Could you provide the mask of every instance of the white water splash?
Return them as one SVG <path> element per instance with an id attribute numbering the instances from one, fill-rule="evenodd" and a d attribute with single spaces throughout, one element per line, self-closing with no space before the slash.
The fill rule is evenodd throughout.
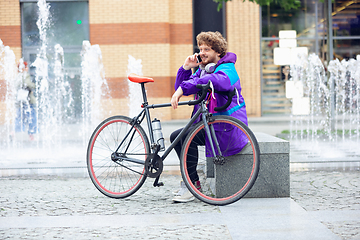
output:
<path id="1" fill-rule="evenodd" d="M 7 137 L 3 138 L 7 145 L 10 145 L 11 141 L 14 136 L 15 128 L 14 121 L 16 114 L 15 102 L 16 98 L 16 83 L 15 81 L 17 72 L 15 56 L 14 52 L 8 46 L 4 46 L 2 41 L 0 38 L 0 76 L 2 76 L 5 81 L 6 94 L 5 97 L 6 108 L 5 115 L 5 131 L 3 134 Z"/>
<path id="2" fill-rule="evenodd" d="M 128 103 L 129 109 L 129 115 L 130 117 L 134 117 L 138 114 L 140 113 L 141 109 L 142 99 L 142 95 L 141 88 L 139 83 L 134 83 L 128 80 L 129 94 L 129 105 Z M 142 69 L 141 59 L 136 60 L 133 56 L 129 55 L 128 58 L 128 66 L 127 75 L 131 74 L 129 73 L 134 73 L 140 76 L 143 76 Z"/>
<path id="3" fill-rule="evenodd" d="M 345 60 L 339 61 L 338 59 L 330 61 L 328 66 L 329 78 L 327 76 L 323 64 L 317 55 L 312 54 L 307 58 L 299 59 L 291 68 L 292 81 L 302 81 L 304 96 L 310 98 L 310 114 L 297 116 L 292 115 L 291 128 L 291 137 L 292 145 L 300 149 L 302 153 L 306 153 L 310 155 L 314 153 L 325 158 L 333 157 L 334 158 L 342 157 L 350 159 L 355 159 L 360 158 L 360 149 L 352 147 L 359 144 L 360 136 L 360 55 L 355 59 Z M 322 144 L 331 144 L 331 151 L 320 151 Z M 331 111 L 331 97 L 334 98 L 335 105 Z M 331 85 L 335 86 L 333 94 L 331 91 Z"/>
<path id="4" fill-rule="evenodd" d="M 105 95 L 109 96 L 109 90 L 107 82 L 105 78 L 105 73 L 102 58 L 102 54 L 99 45 L 91 45 L 89 41 L 83 41 L 83 49 L 81 53 L 82 59 L 81 68 L 82 66 L 81 82 L 82 80 L 82 111 L 83 127 L 84 131 L 88 131 L 88 129 L 93 129 L 94 124 L 97 125 L 103 118 L 104 114 L 101 107 L 101 100 Z"/>

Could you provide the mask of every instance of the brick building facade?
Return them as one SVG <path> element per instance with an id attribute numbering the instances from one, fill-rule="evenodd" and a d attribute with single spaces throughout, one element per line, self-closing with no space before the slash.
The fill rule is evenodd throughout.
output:
<path id="1" fill-rule="evenodd" d="M 142 61 L 143 75 L 154 78 L 155 83 L 146 84 L 149 103 L 160 103 L 169 102 L 174 90 L 173 86 L 178 68 L 182 65 L 186 57 L 193 53 L 193 31 L 192 0 L 134 0 L 130 1 L 108 0 L 89 0 L 89 15 L 90 43 L 99 45 L 101 49 L 106 76 L 111 92 L 111 98 L 103 99 L 103 107 L 110 106 L 107 101 L 112 101 L 113 114 L 128 114 L 128 93 L 127 74 L 128 54 Z M 249 116 L 261 116 L 260 37 L 259 6 L 253 3 L 234 0 L 226 4 L 226 29 L 229 51 L 236 53 L 238 57 L 236 68 L 240 76 L 243 89 L 242 93 L 245 99 Z M 15 53 L 17 60 L 21 57 L 21 17 L 19 0 L 2 0 L 0 7 L 0 36 L 5 46 L 9 46 Z M 189 118 L 192 108 L 187 106 L 180 106 L 177 111 L 170 108 L 155 109 L 153 115 L 165 120 Z M 4 83 L 1 79 L 1 101 L 3 101 L 5 94 Z M 1 102 L 1 113 L 4 113 L 4 104 Z M 193 97 L 183 97 L 183 101 Z"/>

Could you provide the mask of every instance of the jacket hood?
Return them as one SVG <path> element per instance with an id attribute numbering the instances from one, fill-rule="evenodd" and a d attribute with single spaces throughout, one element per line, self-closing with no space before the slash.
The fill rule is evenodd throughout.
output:
<path id="1" fill-rule="evenodd" d="M 217 65 L 219 65 L 225 63 L 232 63 L 236 64 L 235 63 L 237 59 L 237 58 L 236 54 L 235 54 L 231 52 L 227 52 L 224 57 L 223 57 L 218 61 Z"/>

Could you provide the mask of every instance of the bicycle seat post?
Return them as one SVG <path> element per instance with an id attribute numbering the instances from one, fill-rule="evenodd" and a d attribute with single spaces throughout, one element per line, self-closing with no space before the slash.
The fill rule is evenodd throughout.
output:
<path id="1" fill-rule="evenodd" d="M 151 143 L 155 143 L 153 142 L 155 141 L 152 133 L 153 133 L 153 129 L 152 127 L 150 113 L 148 107 L 147 109 L 148 104 L 146 92 L 145 87 L 145 82 L 141 82 L 140 85 L 141 85 L 141 89 L 143 98 L 142 108 L 145 108 L 145 114 L 147 122 L 149 133 L 149 135 Z M 152 151 L 154 151 L 153 149 Z"/>
<path id="2" fill-rule="evenodd" d="M 146 107 L 148 105 L 146 93 L 145 88 L 145 83 L 140 83 L 142 92 L 143 100 L 143 106 Z"/>

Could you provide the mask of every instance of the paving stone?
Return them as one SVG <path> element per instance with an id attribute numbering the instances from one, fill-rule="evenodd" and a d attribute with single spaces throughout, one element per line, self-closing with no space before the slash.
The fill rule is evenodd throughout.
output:
<path id="1" fill-rule="evenodd" d="M 320 214 L 326 211 L 333 211 L 339 214 L 339 218 L 342 213 L 350 210 L 356 213 L 360 213 L 360 172 L 358 171 L 343 172 L 323 171 L 315 171 L 303 172 L 292 172 L 290 176 L 291 182 L 291 197 L 301 206 L 308 211 L 318 211 Z M 330 222 L 325 220 L 321 222 L 328 227 L 332 231 L 343 239 L 360 239 L 360 218 L 356 220 L 335 220 Z"/>
<path id="2" fill-rule="evenodd" d="M 173 204 L 172 199 L 172 191 L 178 187 L 181 177 L 177 175 L 164 175 L 161 180 L 165 183 L 164 187 L 156 188 L 152 187 L 153 179 L 148 179 L 140 190 L 132 196 L 125 199 L 112 199 L 101 194 L 94 186 L 89 178 L 67 178 L 55 176 L 39 176 L 30 175 L 23 177 L 6 177 L 0 178 L 0 218 L 23 217 L 41 217 L 88 216 L 109 215 L 121 215 L 182 214 L 196 214 L 219 213 L 219 207 L 209 205 L 197 200 L 186 204 Z M 90 228 L 86 227 L 51 227 L 15 228 L 4 229 L 0 227 L 0 239 L 50 239 L 54 238 L 69 239 L 113 238 L 118 239 L 232 239 L 226 225 L 216 224 L 200 224 L 176 225 L 166 226 L 162 225 Z M 343 213 L 360 213 L 360 176 L 359 171 L 342 172 L 322 171 L 312 171 L 306 172 L 300 171 L 290 173 L 291 187 L 291 198 L 309 213 L 316 213 L 319 217 L 328 212 Z M 326 218 L 326 214 L 320 219 L 321 223 L 342 239 L 360 239 L 360 219 L 351 219 L 343 218 L 335 219 Z"/>

